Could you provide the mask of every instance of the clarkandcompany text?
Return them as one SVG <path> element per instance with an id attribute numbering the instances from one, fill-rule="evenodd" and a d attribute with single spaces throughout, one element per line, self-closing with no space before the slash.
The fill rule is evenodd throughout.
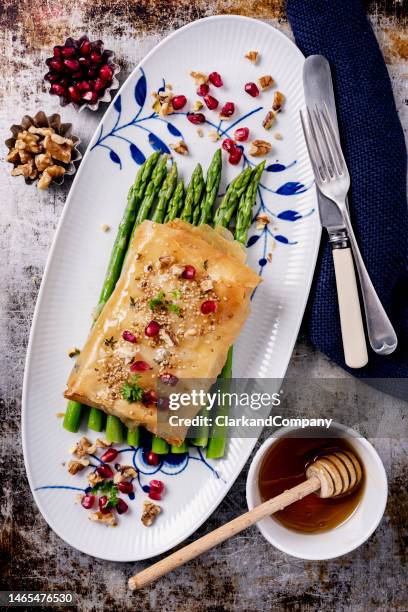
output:
<path id="1" fill-rule="evenodd" d="M 249 417 L 245 416 L 233 417 L 226 415 L 218 415 L 214 418 L 210 416 L 201 415 L 191 418 L 186 418 L 175 414 L 170 416 L 168 421 L 171 427 L 211 427 L 214 425 L 221 427 L 289 427 L 303 428 L 316 427 L 329 429 L 332 423 L 332 419 L 320 418 L 309 418 L 283 417 L 280 415 L 272 415 L 262 418 Z"/>

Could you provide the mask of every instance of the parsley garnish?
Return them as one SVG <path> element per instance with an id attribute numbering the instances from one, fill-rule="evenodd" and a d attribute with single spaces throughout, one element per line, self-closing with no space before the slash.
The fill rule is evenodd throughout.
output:
<path id="1" fill-rule="evenodd" d="M 117 341 L 116 340 L 115 341 L 113 336 L 112 335 L 109 339 L 105 337 L 104 344 L 112 349 L 114 349 L 114 347 Z"/>
<path id="2" fill-rule="evenodd" d="M 181 297 L 181 292 L 178 290 L 176 289 L 172 291 L 171 294 L 174 299 L 180 299 Z"/>
<path id="3" fill-rule="evenodd" d="M 175 313 L 176 313 L 179 317 L 181 313 L 181 309 L 179 305 L 170 302 L 167 306 L 168 310 Z"/>
<path id="4" fill-rule="evenodd" d="M 93 486 L 91 490 L 93 494 L 101 493 L 105 494 L 108 498 L 108 500 L 104 507 L 105 508 L 115 507 L 118 502 L 118 491 L 116 486 L 113 481 L 102 481 Z"/>
<path id="5" fill-rule="evenodd" d="M 143 390 L 138 384 L 138 378 L 140 378 L 136 375 L 129 381 L 125 381 L 122 387 L 121 391 L 122 397 L 130 403 L 138 401 L 142 401 L 143 395 Z"/>
<path id="6" fill-rule="evenodd" d="M 176 304 L 165 299 L 165 293 L 161 290 L 154 298 L 149 301 L 149 305 L 150 309 L 154 311 L 157 308 L 162 308 L 169 311 L 174 312 L 180 317 L 181 311 L 180 306 Z M 180 292 L 176 290 L 172 292 L 173 297 L 177 297 L 174 294 L 177 292 L 179 298 L 181 296 Z"/>
<path id="7" fill-rule="evenodd" d="M 151 310 L 155 310 L 155 308 L 160 307 L 166 307 L 165 293 L 161 290 L 154 298 L 149 301 L 149 306 Z"/>

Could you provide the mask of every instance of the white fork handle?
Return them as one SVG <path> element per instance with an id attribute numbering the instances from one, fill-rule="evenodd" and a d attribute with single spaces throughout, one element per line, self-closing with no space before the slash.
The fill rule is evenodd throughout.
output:
<path id="1" fill-rule="evenodd" d="M 357 287 L 355 272 L 351 249 L 347 248 L 336 248 L 332 250 L 335 271 L 339 310 L 345 362 L 350 368 L 360 368 L 366 365 L 368 361 L 367 349 L 361 312 L 360 303 Z"/>

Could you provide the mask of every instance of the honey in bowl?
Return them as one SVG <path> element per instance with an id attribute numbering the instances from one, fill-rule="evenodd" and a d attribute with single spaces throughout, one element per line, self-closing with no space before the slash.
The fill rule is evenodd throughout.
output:
<path id="1" fill-rule="evenodd" d="M 354 455 L 358 456 L 351 444 L 344 438 L 311 438 L 287 437 L 278 438 L 265 454 L 259 472 L 259 489 L 262 501 L 268 500 L 301 483 L 306 480 L 306 469 L 309 464 L 316 460 L 319 456 L 338 451 L 351 451 Z M 335 528 L 351 516 L 359 504 L 364 487 L 364 468 L 361 482 L 349 492 L 335 497 L 321 498 L 315 494 L 309 495 L 273 515 L 276 520 L 289 529 L 303 533 L 313 533 L 322 532 Z"/>

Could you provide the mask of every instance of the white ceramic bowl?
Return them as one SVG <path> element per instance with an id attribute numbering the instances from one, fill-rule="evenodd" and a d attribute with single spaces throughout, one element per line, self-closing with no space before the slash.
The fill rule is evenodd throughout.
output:
<path id="1" fill-rule="evenodd" d="M 260 521 L 257 525 L 264 537 L 273 545 L 280 550 L 295 557 L 308 560 L 326 560 L 346 554 L 358 547 L 368 539 L 377 527 L 380 522 L 384 512 L 387 500 L 387 478 L 383 464 L 378 454 L 374 448 L 366 439 L 359 437 L 357 433 L 339 424 L 333 424 L 330 429 L 331 433 L 343 437 L 352 437 L 350 442 L 358 454 L 365 468 L 365 481 L 363 494 L 357 509 L 344 523 L 329 531 L 315 534 L 304 534 L 289 530 L 272 517 Z M 296 428 L 283 428 L 264 442 L 255 455 L 252 462 L 248 473 L 246 489 L 247 503 L 250 510 L 262 502 L 259 491 L 258 482 L 259 470 L 266 452 L 280 438 L 296 431 Z M 315 429 L 315 435 L 319 436 L 319 431 Z"/>

